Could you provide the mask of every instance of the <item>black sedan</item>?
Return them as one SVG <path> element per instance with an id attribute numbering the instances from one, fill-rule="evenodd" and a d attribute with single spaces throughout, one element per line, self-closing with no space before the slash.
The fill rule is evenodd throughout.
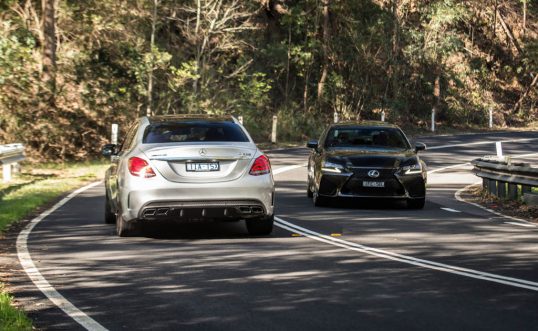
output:
<path id="1" fill-rule="evenodd" d="M 424 144 L 418 143 L 413 148 L 405 135 L 399 127 L 382 122 L 350 122 L 330 125 L 323 133 L 319 141 L 310 141 L 306 146 L 312 149 L 308 164 L 308 172 L 307 193 L 313 200 L 315 206 L 326 205 L 331 199 L 339 197 L 364 198 L 406 199 L 408 208 L 423 209 L 425 202 L 427 173 L 426 165 L 417 155 L 419 151 L 427 149 Z"/>

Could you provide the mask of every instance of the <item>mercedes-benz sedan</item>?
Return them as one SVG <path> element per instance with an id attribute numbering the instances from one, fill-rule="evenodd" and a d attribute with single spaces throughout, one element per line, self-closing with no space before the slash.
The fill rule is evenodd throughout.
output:
<path id="1" fill-rule="evenodd" d="M 272 232 L 273 220 L 274 184 L 269 159 L 256 146 L 243 126 L 233 116 L 204 116 L 200 115 L 180 116 L 164 116 L 142 117 L 133 124 L 120 145 L 106 145 L 103 149 L 103 155 L 112 157 L 112 166 L 107 170 L 105 179 L 106 193 L 105 222 L 115 223 L 118 236 L 126 236 L 138 233 L 140 225 L 164 221 L 188 222 L 217 221 L 236 221 L 244 219 L 249 233 L 253 235 L 266 235 Z"/>
<path id="2" fill-rule="evenodd" d="M 323 133 L 319 141 L 310 141 L 306 146 L 312 149 L 308 164 L 307 195 L 313 199 L 315 206 L 326 205 L 331 199 L 340 197 L 365 198 L 406 199 L 408 208 L 419 209 L 424 207 L 425 202 L 427 174 L 426 165 L 418 156 L 418 152 L 427 148 L 423 143 L 417 143 L 413 148 L 402 130 L 396 126 L 380 122 L 350 122 L 330 125 Z"/>

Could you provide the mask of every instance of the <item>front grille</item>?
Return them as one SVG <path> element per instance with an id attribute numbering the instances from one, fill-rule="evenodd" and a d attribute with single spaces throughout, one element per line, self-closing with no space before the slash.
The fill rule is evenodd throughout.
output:
<path id="1" fill-rule="evenodd" d="M 405 195 L 405 189 L 395 176 L 396 169 L 383 169 L 355 168 L 353 171 L 354 175 L 347 181 L 340 191 L 341 194 L 348 195 L 379 197 L 396 197 Z M 381 188 L 373 187 L 363 187 L 363 181 L 382 181 L 385 183 L 385 187 Z M 379 171 L 380 173 L 379 177 L 375 178 L 368 176 L 368 172 L 375 169 Z"/>

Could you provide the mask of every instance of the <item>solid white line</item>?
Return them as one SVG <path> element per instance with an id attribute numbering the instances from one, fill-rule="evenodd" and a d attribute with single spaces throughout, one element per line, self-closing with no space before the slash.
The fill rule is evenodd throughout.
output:
<path id="1" fill-rule="evenodd" d="M 53 303 L 87 330 L 96 331 L 107 331 L 107 329 L 90 317 L 76 307 L 68 300 L 59 293 L 42 275 L 32 259 L 28 249 L 28 238 L 31 232 L 38 223 L 76 196 L 81 193 L 102 183 L 98 182 L 87 185 L 73 192 L 50 208 L 42 213 L 31 221 L 19 234 L 17 238 L 17 247 L 18 257 L 22 267 L 39 290 L 50 299 Z"/>
<path id="2" fill-rule="evenodd" d="M 461 211 L 450 208 L 442 207 L 441 209 L 449 212 L 456 213 L 461 213 Z"/>
<path id="3" fill-rule="evenodd" d="M 497 142 L 507 143 L 522 142 L 526 142 L 538 140 L 538 138 L 524 138 L 520 139 L 509 139 L 497 141 L 486 141 L 470 143 L 453 144 L 437 146 L 432 147 L 428 147 L 427 150 L 434 150 L 447 148 L 458 147 L 463 147 L 481 145 L 495 144 Z"/>
<path id="4" fill-rule="evenodd" d="M 299 168 L 304 167 L 308 164 L 304 163 L 306 164 L 296 165 L 292 165 L 279 168 L 273 171 L 274 176 L 275 175 L 279 174 Z"/>
<path id="5" fill-rule="evenodd" d="M 476 203 L 464 200 L 461 196 L 462 193 L 472 187 L 478 185 L 482 183 L 482 181 L 478 181 L 473 184 L 471 184 L 459 190 L 455 193 L 455 198 L 459 201 L 476 207 L 501 217 L 504 218 L 516 221 L 522 223 L 529 224 L 534 226 L 535 224 L 523 219 L 506 215 L 491 209 L 485 207 Z"/>
<path id="6" fill-rule="evenodd" d="M 463 268 L 412 257 L 378 249 L 358 244 L 337 238 L 324 235 L 288 222 L 278 217 L 275 217 L 275 225 L 292 232 L 301 234 L 308 238 L 343 248 L 391 260 L 434 270 L 455 274 L 463 276 L 497 283 L 531 290 L 538 291 L 538 283 L 530 281 L 488 273 L 478 271 L 471 269 Z"/>
<path id="7" fill-rule="evenodd" d="M 512 222 L 504 222 L 505 224 L 509 224 L 518 226 L 527 227 L 536 227 L 536 225 L 522 223 Z"/>

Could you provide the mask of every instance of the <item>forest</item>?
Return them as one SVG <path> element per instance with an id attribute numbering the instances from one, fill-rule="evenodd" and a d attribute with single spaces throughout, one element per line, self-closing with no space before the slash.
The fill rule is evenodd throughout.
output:
<path id="1" fill-rule="evenodd" d="M 160 0 L 0 0 L 0 144 L 19 142 L 26 144 L 28 157 L 35 160 L 79 160 L 98 156 L 100 147 L 109 140 L 111 123 L 119 123 L 123 133 L 133 119 L 143 115 L 199 113 L 241 115 L 257 143 L 270 138 L 272 115 L 279 116 L 279 141 L 302 141 L 317 135 L 336 113 L 344 120 L 379 120 L 383 111 L 388 121 L 410 128 L 427 130 L 433 109 L 439 126 L 459 128 L 486 127 L 488 109 L 494 110 L 495 127 L 520 127 L 532 124 L 538 112 L 538 0 Z"/>

